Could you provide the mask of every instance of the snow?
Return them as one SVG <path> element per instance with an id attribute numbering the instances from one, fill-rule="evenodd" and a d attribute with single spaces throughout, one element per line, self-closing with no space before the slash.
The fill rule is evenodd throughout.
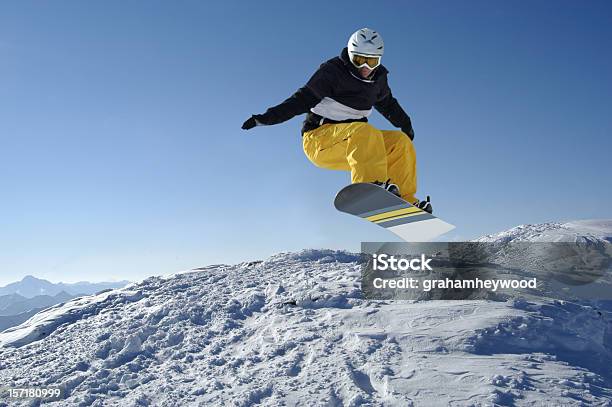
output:
<path id="1" fill-rule="evenodd" d="M 0 383 L 4 386 L 58 386 L 65 390 L 65 399 L 47 405 L 70 406 L 325 405 L 333 406 L 542 405 L 612 405 L 612 307 L 547 299 L 510 298 L 506 301 L 368 301 L 360 293 L 360 268 L 357 254 L 330 250 L 306 250 L 295 253 L 280 253 L 265 260 L 231 265 L 216 265 L 160 277 L 152 277 L 124 288 L 79 298 L 45 310 L 19 326 L 0 333 Z M 610 239 L 612 221 L 579 222 L 524 225 L 482 240 L 575 241 L 579 239 Z M 9 405 L 30 405 L 30 401 L 13 402 Z"/>

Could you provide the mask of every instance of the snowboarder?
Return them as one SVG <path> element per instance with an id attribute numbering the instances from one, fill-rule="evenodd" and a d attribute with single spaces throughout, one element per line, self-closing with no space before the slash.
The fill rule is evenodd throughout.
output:
<path id="1" fill-rule="evenodd" d="M 367 27 L 354 32 L 339 56 L 324 62 L 305 85 L 279 105 L 270 108 L 263 114 L 252 115 L 241 127 L 246 130 L 259 126 L 277 124 L 288 120 L 297 115 L 307 113 L 302 129 L 304 153 L 315 166 L 330 169 L 351 171 L 351 183 L 366 182 L 375 183 L 401 197 L 408 202 L 430 213 L 432 209 L 429 199 L 420 202 L 415 196 L 417 183 L 416 178 L 416 157 L 413 143 L 414 131 L 409 117 L 393 96 L 387 82 L 387 70 L 381 63 L 384 47 L 382 36 Z M 373 107 L 400 130 L 380 130 L 367 123 Z"/>

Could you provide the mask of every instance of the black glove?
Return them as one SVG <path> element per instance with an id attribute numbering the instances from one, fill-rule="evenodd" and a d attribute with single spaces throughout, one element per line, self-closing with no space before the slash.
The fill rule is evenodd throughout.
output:
<path id="1" fill-rule="evenodd" d="M 402 131 L 412 140 L 414 140 L 414 131 L 412 127 L 411 126 L 407 128 L 402 128 Z"/>
<path id="2" fill-rule="evenodd" d="M 253 115 L 249 119 L 244 122 L 241 128 L 245 130 L 248 130 L 253 128 L 257 126 L 257 123 Z"/>

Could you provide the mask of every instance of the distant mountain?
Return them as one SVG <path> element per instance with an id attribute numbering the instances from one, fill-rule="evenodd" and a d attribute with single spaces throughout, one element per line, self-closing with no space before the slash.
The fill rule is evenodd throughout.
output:
<path id="1" fill-rule="evenodd" d="M 28 298 L 44 295 L 51 296 L 55 296 L 63 291 L 66 293 L 74 296 L 79 295 L 86 295 L 93 294 L 106 289 L 122 288 L 131 282 L 127 281 L 92 283 L 86 281 L 74 283 L 54 283 L 28 275 L 20 281 L 12 283 L 0 288 L 0 296 L 15 294 Z"/>
<path id="2" fill-rule="evenodd" d="M 0 316 L 7 316 L 16 315 L 34 309 L 43 309 L 59 303 L 65 302 L 79 296 L 86 295 L 84 294 L 75 295 L 73 294 L 69 294 L 64 291 L 62 291 L 55 296 L 41 295 L 29 298 L 14 294 L 0 297 L 0 303 L 5 303 L 4 298 L 13 299 L 13 302 L 8 302 L 5 306 L 0 305 Z"/>
<path id="3" fill-rule="evenodd" d="M 12 304 L 28 299 L 18 294 L 10 294 L 8 295 L 4 295 L 0 296 L 0 311 L 5 308 Z"/>

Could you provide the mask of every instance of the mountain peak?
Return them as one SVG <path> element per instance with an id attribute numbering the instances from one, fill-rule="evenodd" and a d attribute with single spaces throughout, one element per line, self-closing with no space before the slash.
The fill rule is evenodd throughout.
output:
<path id="1" fill-rule="evenodd" d="M 20 281 L 25 282 L 31 282 L 42 281 L 46 281 L 35 277 L 32 275 L 27 275 Z"/>

